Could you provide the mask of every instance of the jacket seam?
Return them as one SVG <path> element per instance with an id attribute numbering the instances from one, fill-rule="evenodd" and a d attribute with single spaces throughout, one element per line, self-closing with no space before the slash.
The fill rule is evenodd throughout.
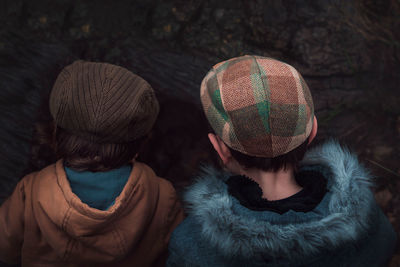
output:
<path id="1" fill-rule="evenodd" d="M 117 242 L 115 243 L 117 243 L 117 247 L 119 251 L 121 254 L 122 255 L 124 254 L 123 249 L 121 245 L 121 241 L 118 234 L 117 235 L 116 229 L 113 229 L 111 232 L 114 238 Z M 115 228 L 115 223 L 114 226 Z"/>
<path id="2" fill-rule="evenodd" d="M 66 249 L 62 258 L 64 260 L 65 260 L 69 257 L 69 253 L 70 249 L 69 248 L 71 245 L 72 240 L 69 238 L 67 242 Z"/>
<path id="3" fill-rule="evenodd" d="M 120 235 L 119 231 L 118 231 L 116 226 L 114 224 L 115 229 L 115 233 L 119 240 L 119 243 L 122 254 L 125 254 L 127 251 L 124 239 L 122 235 Z"/>
<path id="4" fill-rule="evenodd" d="M 66 232 L 67 224 L 69 220 L 70 216 L 72 212 L 71 211 L 71 207 L 68 207 L 68 208 L 63 219 L 62 225 L 62 229 L 65 233 Z M 63 259 L 66 260 L 68 258 L 71 251 L 71 247 L 72 239 L 69 239 L 67 243 L 65 253 L 64 251 Z"/>
<path id="5" fill-rule="evenodd" d="M 62 222 L 62 230 L 65 231 L 66 231 L 66 226 L 68 222 L 69 218 L 71 214 L 71 207 L 68 207 L 68 208 L 67 212 L 66 212 Z"/>

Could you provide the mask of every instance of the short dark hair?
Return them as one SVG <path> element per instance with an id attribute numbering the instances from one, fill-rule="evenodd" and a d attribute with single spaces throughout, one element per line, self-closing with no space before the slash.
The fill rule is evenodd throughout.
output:
<path id="1" fill-rule="evenodd" d="M 131 142 L 115 144 L 100 144 L 91 142 L 54 125 L 54 121 L 45 121 L 36 123 L 35 132 L 32 149 L 32 153 L 31 170 L 38 170 L 48 165 L 54 163 L 56 160 L 63 159 L 63 165 L 78 171 L 91 171 L 95 172 L 106 171 L 114 169 L 130 163 L 137 153 L 139 153 L 148 139 L 148 135 Z"/>
<path id="2" fill-rule="evenodd" d="M 304 142 L 299 146 L 293 150 L 285 154 L 272 158 L 268 158 L 251 156 L 247 155 L 235 150 L 229 149 L 234 159 L 236 159 L 240 165 L 247 169 L 253 168 L 260 169 L 264 171 L 273 171 L 275 172 L 282 169 L 287 170 L 290 166 L 296 171 L 299 163 L 303 158 L 307 149 L 308 141 L 308 137 L 305 142 Z"/>
<path id="3" fill-rule="evenodd" d="M 287 170 L 287 168 L 292 167 L 297 172 L 299 162 L 303 159 L 309 143 L 309 138 L 307 138 L 302 144 L 293 150 L 285 154 L 272 158 L 250 156 L 242 153 L 229 147 L 231 154 L 236 161 L 243 167 L 247 169 L 253 168 L 260 169 L 264 171 L 273 171 L 275 172 L 282 169 Z M 214 130 L 208 122 L 208 132 L 215 134 Z"/>
<path id="4" fill-rule="evenodd" d="M 121 143 L 97 143 L 91 142 L 77 135 L 71 133 L 57 126 L 55 137 L 55 151 L 57 158 L 62 158 L 64 162 L 64 165 L 78 171 L 83 171 L 102 172 L 114 169 L 130 163 L 138 152 L 139 153 L 148 137 L 146 136 L 135 140 L 131 142 Z"/>

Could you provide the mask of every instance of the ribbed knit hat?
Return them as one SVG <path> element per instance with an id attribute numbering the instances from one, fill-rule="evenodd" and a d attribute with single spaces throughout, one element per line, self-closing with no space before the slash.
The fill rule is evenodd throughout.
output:
<path id="1" fill-rule="evenodd" d="M 292 66 L 274 59 L 264 57 L 247 55 L 228 60 L 215 65 L 204 78 L 201 85 L 201 100 L 206 116 L 215 132 L 230 148 L 251 156 L 272 158 L 289 152 L 299 146 L 307 139 L 311 132 L 314 114 L 314 108 L 311 93 L 300 73 Z"/>
<path id="2" fill-rule="evenodd" d="M 60 127 L 89 141 L 97 143 L 122 143 L 129 142 L 144 136 L 150 131 L 154 124 L 159 111 L 159 105 L 152 88 L 145 80 L 124 68 L 112 64 L 77 61 L 63 69 L 57 78 L 50 95 L 50 112 L 56 123 Z"/>

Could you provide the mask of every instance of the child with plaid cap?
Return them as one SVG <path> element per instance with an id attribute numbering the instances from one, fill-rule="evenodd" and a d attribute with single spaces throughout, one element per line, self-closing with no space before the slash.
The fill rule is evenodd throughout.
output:
<path id="1" fill-rule="evenodd" d="M 175 190 L 169 182 L 156 176 L 152 169 L 146 165 L 135 160 L 158 115 L 159 105 L 152 88 L 145 80 L 122 67 L 104 63 L 77 61 L 63 69 L 57 79 L 50 95 L 50 112 L 54 120 L 53 143 L 58 159 L 56 163 L 36 172 L 29 174 L 20 181 L 12 195 L 0 206 L 0 260 L 9 263 L 21 263 L 25 266 L 164 266 L 167 255 L 167 246 L 172 230 L 183 220 L 183 211 L 177 199 Z"/>
<path id="2" fill-rule="evenodd" d="M 301 75 L 291 66 L 274 59 L 256 56 L 243 56 L 218 63 L 208 73 L 201 83 L 201 100 L 205 114 L 214 132 L 209 134 L 210 141 L 224 165 L 224 170 L 208 168 L 186 192 L 184 199 L 188 207 L 188 217 L 175 229 L 170 240 L 168 266 L 380 266 L 388 261 L 394 250 L 396 235 L 391 225 L 377 204 L 369 188 L 372 184 L 371 176 L 358 162 L 355 156 L 332 140 L 307 152 L 307 147 L 317 133 L 317 120 L 314 114 L 313 102 L 309 89 Z"/>

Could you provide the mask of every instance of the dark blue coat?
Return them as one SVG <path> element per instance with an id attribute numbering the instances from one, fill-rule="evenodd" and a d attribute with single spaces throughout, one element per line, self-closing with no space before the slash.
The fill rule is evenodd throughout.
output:
<path id="1" fill-rule="evenodd" d="M 301 164 L 303 170 L 318 170 L 328 181 L 328 191 L 319 205 L 310 212 L 296 212 L 291 210 L 281 215 L 270 211 L 254 211 L 246 208 L 228 193 L 225 182 L 231 174 L 208 168 L 188 190 L 185 195 L 185 201 L 189 210 L 189 216 L 174 230 L 169 246 L 169 255 L 167 266 L 282 266 L 380 266 L 390 259 L 396 243 L 396 235 L 391 225 L 375 201 L 371 189 L 371 176 L 359 163 L 356 157 L 332 141 L 308 152 Z"/>

